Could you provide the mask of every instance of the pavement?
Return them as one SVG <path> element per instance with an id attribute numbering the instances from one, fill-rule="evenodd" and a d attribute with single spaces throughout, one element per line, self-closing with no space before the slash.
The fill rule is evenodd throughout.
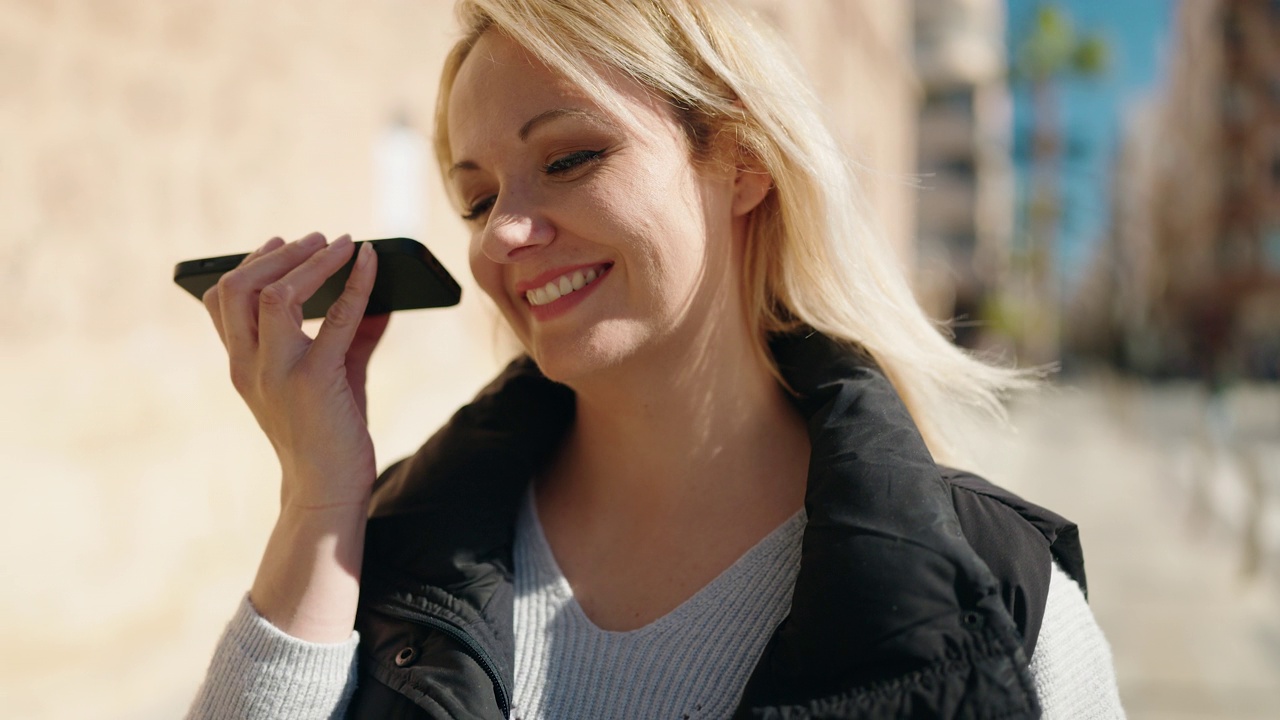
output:
<path id="1" fill-rule="evenodd" d="M 1122 700 L 1132 720 L 1275 720 L 1280 718 L 1280 462 L 1280 388 L 1270 386 L 1239 387 L 1213 402 L 1191 385 L 1153 386 L 1096 378 L 1017 404 L 1012 412 L 1019 434 L 1009 439 L 984 438 L 974 444 L 984 471 L 995 481 L 1079 523 L 1085 550 L 1090 603 L 1112 646 Z M 1246 534 L 1262 559 L 1251 563 Z M 1251 518 L 1255 531 L 1245 533 Z"/>

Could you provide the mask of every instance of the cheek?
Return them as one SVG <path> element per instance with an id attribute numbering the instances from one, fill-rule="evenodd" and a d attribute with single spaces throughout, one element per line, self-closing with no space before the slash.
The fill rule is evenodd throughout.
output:
<path id="1" fill-rule="evenodd" d="M 505 312 L 508 300 L 503 289 L 502 267 L 488 258 L 481 250 L 478 239 L 471 241 L 469 252 L 469 263 L 472 275 L 478 286 Z"/>

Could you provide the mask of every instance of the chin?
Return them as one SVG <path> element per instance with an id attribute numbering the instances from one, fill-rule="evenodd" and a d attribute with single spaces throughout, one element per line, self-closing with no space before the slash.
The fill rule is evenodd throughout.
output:
<path id="1" fill-rule="evenodd" d="M 634 335 L 619 327 L 598 326 L 584 333 L 578 332 L 569 337 L 559 334 L 542 336 L 524 344 L 527 350 L 545 376 L 557 382 L 573 386 L 621 367 L 636 356 L 642 344 Z"/>

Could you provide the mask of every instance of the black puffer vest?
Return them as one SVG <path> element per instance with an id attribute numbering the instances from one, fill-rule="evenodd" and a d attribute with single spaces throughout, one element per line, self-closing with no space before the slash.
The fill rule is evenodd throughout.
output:
<path id="1" fill-rule="evenodd" d="M 936 466 L 893 387 L 869 359 L 818 334 L 777 339 L 771 349 L 808 422 L 812 451 L 805 504 L 808 518 L 791 610 L 769 641 L 743 693 L 736 718 L 1037 718 L 1040 713 L 1027 666 L 1043 614 L 1052 557 L 1084 586 L 1083 562 L 1075 526 L 976 477 Z M 361 632 L 360 681 L 348 718 L 506 718 L 510 711 L 514 667 L 512 547 L 518 505 L 532 476 L 543 466 L 573 420 L 574 400 L 570 389 L 547 380 L 527 358 L 513 364 L 411 457 L 389 468 L 380 478 L 369 520 L 357 630 Z"/>

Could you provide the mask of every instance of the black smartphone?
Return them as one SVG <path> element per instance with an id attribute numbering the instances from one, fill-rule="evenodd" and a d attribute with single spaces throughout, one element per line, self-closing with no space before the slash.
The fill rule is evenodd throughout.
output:
<path id="1" fill-rule="evenodd" d="M 366 310 L 366 315 L 383 314 L 398 310 L 454 306 L 460 301 L 461 288 L 438 260 L 420 242 L 407 238 L 392 238 L 356 242 L 356 251 L 365 242 L 371 244 L 377 254 L 377 275 Z M 174 281 L 198 299 L 224 274 L 238 266 L 249 253 L 184 261 L 175 266 Z M 341 294 L 357 257 L 353 251 L 351 260 L 331 276 L 303 306 L 304 319 L 321 318 Z"/>

